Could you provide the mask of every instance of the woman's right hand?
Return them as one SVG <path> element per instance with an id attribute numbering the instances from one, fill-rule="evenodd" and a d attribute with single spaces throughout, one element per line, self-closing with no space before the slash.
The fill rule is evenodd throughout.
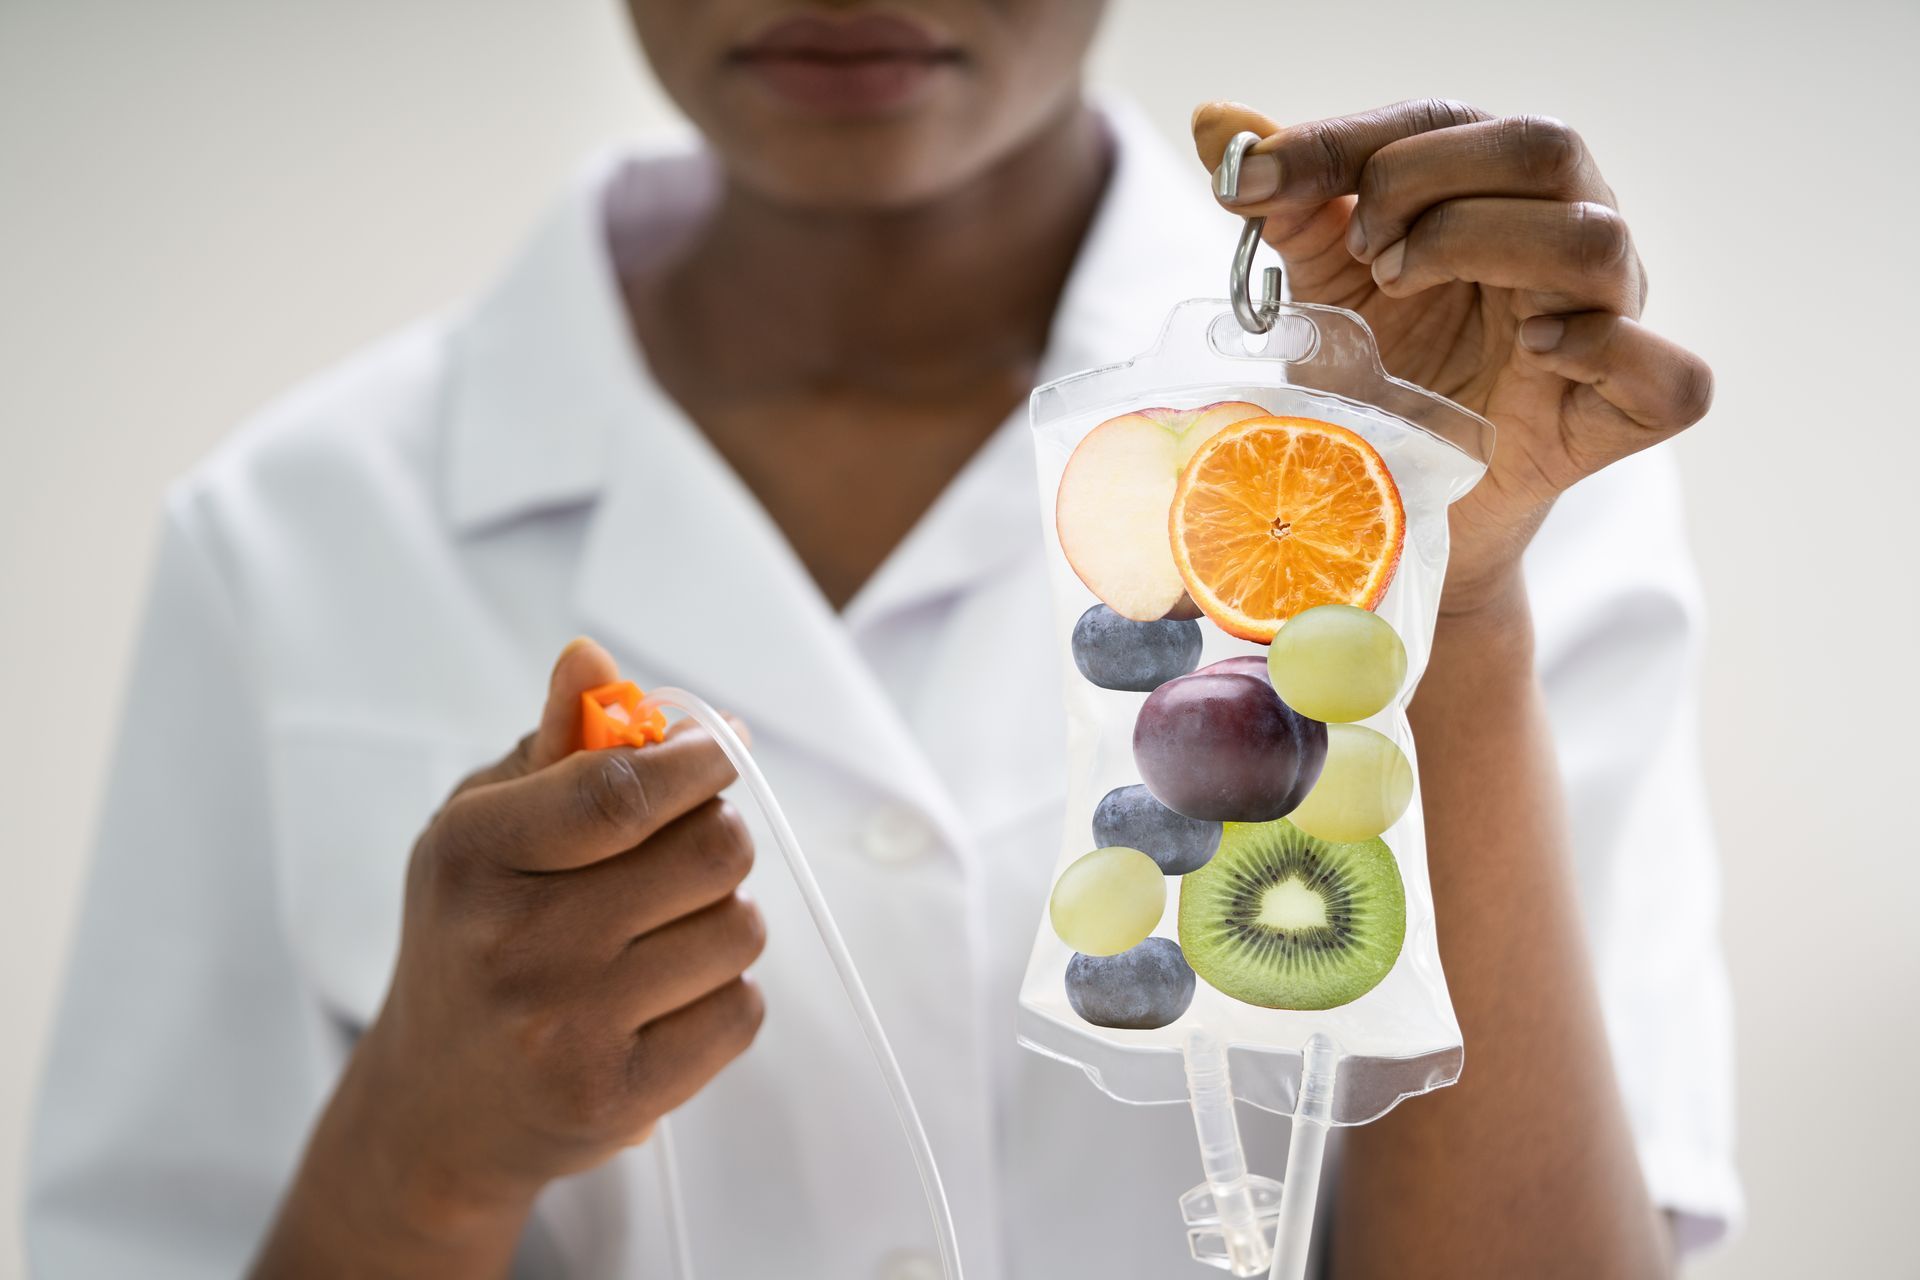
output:
<path id="1" fill-rule="evenodd" d="M 575 641 L 557 661 L 541 725 L 506 758 L 463 783 L 433 819 L 411 854 L 400 956 L 384 1007 L 358 1046 L 313 1139 L 260 1263 L 258 1274 L 480 1274 L 505 1268 L 535 1194 L 553 1178 L 590 1167 L 646 1137 L 657 1119 L 692 1096 L 753 1040 L 762 1019 L 762 998 L 743 974 L 764 948 L 765 930 L 756 908 L 736 891 L 753 862 L 752 842 L 738 814 L 716 796 L 735 774 L 712 738 L 685 722 L 657 746 L 574 753 L 580 693 L 617 677 L 612 659 L 591 641 Z"/>

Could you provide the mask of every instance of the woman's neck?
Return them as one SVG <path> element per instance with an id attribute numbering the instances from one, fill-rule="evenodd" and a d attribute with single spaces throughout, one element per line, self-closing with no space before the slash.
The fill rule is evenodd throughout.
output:
<path id="1" fill-rule="evenodd" d="M 925 204 L 897 210 L 831 210 L 785 207 L 729 180 L 652 280 L 624 280 L 635 325 L 658 374 L 698 400 L 849 391 L 907 398 L 934 396 L 1037 365 L 1054 309 L 1105 183 L 1111 151 L 1101 121 L 1077 97 L 1020 149 L 948 194 Z"/>

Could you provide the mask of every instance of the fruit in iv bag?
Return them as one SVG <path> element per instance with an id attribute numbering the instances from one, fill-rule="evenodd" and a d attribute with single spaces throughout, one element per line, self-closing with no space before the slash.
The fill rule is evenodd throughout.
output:
<path id="1" fill-rule="evenodd" d="M 1266 1008 L 1301 1010 L 1329 1009 L 1351 1002 L 1377 986 L 1390 973 L 1404 943 L 1406 916 L 1404 887 L 1395 859 L 1384 841 L 1333 843 L 1306 834 L 1289 821 L 1252 825 L 1228 824 L 1219 850 L 1209 864 L 1181 881 L 1178 936 L 1186 959 L 1201 979 L 1230 997 Z"/>
<path id="2" fill-rule="evenodd" d="M 1313 419 L 1269 416 L 1235 422 L 1201 443 L 1180 475 L 1170 509 L 1169 528 L 1173 559 L 1190 596 L 1203 612 L 1231 636 L 1268 643 L 1287 619 L 1319 604 L 1344 603 L 1371 610 L 1385 594 L 1402 554 L 1405 514 L 1397 487 L 1383 459 L 1364 438 L 1349 429 Z"/>
<path id="3" fill-rule="evenodd" d="M 1169 679 L 1192 672 L 1203 648 L 1199 623 L 1191 620 L 1162 620 L 1143 622 L 1123 618 L 1107 605 L 1097 604 L 1086 611 L 1077 622 L 1072 635 L 1072 652 L 1079 671 L 1090 682 L 1102 688 L 1146 693 Z"/>
<path id="4" fill-rule="evenodd" d="M 1288 708 L 1262 675 L 1226 670 L 1205 670 L 1164 684 L 1146 699 L 1136 718 L 1133 740 L 1135 764 L 1153 797 L 1184 816 L 1205 821 L 1266 822 L 1290 814 L 1314 785 L 1326 753 L 1326 727 Z"/>
<path id="5" fill-rule="evenodd" d="M 1050 918 L 1057 935 L 1074 950 L 1096 956 L 1113 955 L 1138 945 L 1150 935 L 1165 911 L 1167 881 L 1154 860 L 1136 848 L 1112 847 L 1095 850 L 1069 865 L 1056 884 L 1049 903 Z"/>
<path id="6" fill-rule="evenodd" d="M 1346 604 L 1328 604 L 1309 609 L 1288 620 L 1272 641 L 1267 658 L 1271 683 L 1287 704 L 1304 715 L 1326 722 L 1351 722 L 1366 719 L 1387 707 L 1397 696 L 1405 679 L 1407 659 L 1404 645 L 1391 625 L 1377 614 Z"/>
<path id="7" fill-rule="evenodd" d="M 1414 783 L 1413 768 L 1404 753 L 1392 740 L 1365 725 L 1333 724 L 1327 726 L 1327 754 L 1319 779 L 1290 817 L 1296 826 L 1314 836 L 1331 841 L 1360 841 L 1381 835 L 1404 813 L 1410 802 Z"/>
<path id="8" fill-rule="evenodd" d="M 1196 616 L 1168 542 L 1169 509 L 1183 465 L 1201 443 L 1227 425 L 1267 412 L 1255 404 L 1233 401 L 1187 410 L 1149 408 L 1110 419 L 1090 430 L 1071 455 L 1062 474 L 1056 500 L 1056 531 L 1066 560 L 1090 591 L 1124 618 L 1140 621 Z"/>
<path id="9" fill-rule="evenodd" d="M 1258 679 L 1270 681 L 1266 658 L 1261 655 L 1236 655 L 1209 664 L 1199 671 L 1204 672 L 1242 674 L 1252 676 Z"/>
<path id="10" fill-rule="evenodd" d="M 1066 966 L 1065 985 L 1069 1004 L 1086 1022 L 1108 1028 L 1143 1030 L 1167 1026 L 1178 1019 L 1190 1005 L 1196 986 L 1195 974 L 1182 955 L 1179 945 L 1168 938 L 1150 937 L 1134 947 L 1112 956 L 1075 955 Z"/>
<path id="11" fill-rule="evenodd" d="M 1097 847 L 1122 846 L 1141 850 L 1154 860 L 1164 874 L 1178 876 L 1199 868 L 1213 855 L 1221 836 L 1220 823 L 1189 818 L 1161 804 L 1144 785 L 1137 784 L 1113 789 L 1099 803 L 1093 815 L 1092 834 Z"/>

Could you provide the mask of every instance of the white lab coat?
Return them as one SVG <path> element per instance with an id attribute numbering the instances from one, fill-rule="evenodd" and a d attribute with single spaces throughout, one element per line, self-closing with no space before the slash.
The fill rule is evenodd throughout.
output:
<path id="1" fill-rule="evenodd" d="M 828 607 L 765 512 L 650 377 L 631 345 L 606 252 L 600 198 L 616 162 L 640 163 L 662 193 L 684 189 L 692 157 L 668 152 L 594 164 L 498 282 L 467 309 L 414 327 L 284 398 L 173 489 L 73 960 L 39 1104 L 30 1166 L 29 1251 L 37 1274 L 52 1277 L 213 1277 L 245 1265 L 356 1033 L 378 1009 L 397 945 L 404 864 L 415 836 L 451 784 L 530 727 L 552 656 L 576 632 L 597 635 L 641 683 L 680 682 L 746 717 L 885 1019 L 939 1154 L 973 1278 L 1192 1275 L 1175 1200 L 1200 1174 L 1185 1109 L 1114 1104 L 1075 1071 L 1015 1047 L 1016 988 L 1045 899 L 1062 807 L 1064 730 L 1024 413 L 995 435 L 842 614 Z M 1730 1156 L 1729 1004 L 1715 930 L 1716 876 L 1694 742 L 1698 610 L 1671 461 L 1659 451 L 1618 466 L 1567 495 L 1538 537 L 1527 567 L 1608 1028 L 1648 1179 L 1692 1241 L 1712 1237 L 1739 1209 Z M 704 1277 L 932 1276 L 918 1185 L 869 1059 L 783 868 L 768 856 L 749 880 L 770 921 L 771 947 L 757 969 L 770 1010 L 760 1041 L 674 1118 L 694 1249 Z M 1117 174 L 1059 308 L 1045 378 L 1143 349 L 1174 300 L 1220 292 L 1237 223 L 1207 200 L 1205 174 L 1119 109 Z M 666 1276 L 656 1164 L 644 1146 L 548 1189 L 521 1254 L 525 1275 Z M 1280 1173 L 1284 1121 L 1247 1118 L 1255 1168 Z"/>

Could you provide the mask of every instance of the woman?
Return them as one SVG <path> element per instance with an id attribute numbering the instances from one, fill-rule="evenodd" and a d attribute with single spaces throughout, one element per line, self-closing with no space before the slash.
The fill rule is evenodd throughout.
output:
<path id="1" fill-rule="evenodd" d="M 812 851 L 927 1115 L 975 1277 L 1175 1274 L 1186 1263 L 1173 1200 L 1196 1179 L 1186 1118 L 1171 1107 L 1121 1112 L 1073 1073 L 1013 1045 L 1014 991 L 1045 890 L 1063 795 L 1057 687 L 1021 402 L 1035 381 L 1142 349 L 1171 301 L 1217 292 L 1237 220 L 1206 202 L 1206 171 L 1239 128 L 1263 135 L 1229 210 L 1262 216 L 1299 297 L 1356 307 L 1374 324 L 1390 369 L 1486 412 L 1502 430 L 1492 474 L 1461 506 L 1433 661 L 1413 705 L 1448 980 L 1472 1054 L 1462 1083 L 1351 1134 L 1330 1197 L 1332 1274 L 1456 1276 L 1658 1274 L 1737 1205 L 1726 1156 L 1726 1004 L 1713 935 L 1712 864 L 1689 746 L 1693 608 L 1670 469 L 1658 459 L 1616 463 L 1701 417 L 1711 381 L 1699 359 L 1636 324 L 1646 278 L 1594 158 L 1558 123 L 1426 101 L 1289 128 L 1229 104 L 1195 115 L 1200 165 L 1174 166 L 1124 110 L 1090 109 L 1079 85 L 1098 0 L 929 0 L 909 7 L 633 0 L 640 41 L 708 149 L 612 159 L 591 171 L 494 289 L 468 310 L 394 338 L 272 410 L 176 488 L 33 1158 L 32 1248 L 47 1275 L 304 1275 L 671 1274 L 650 1131 L 672 1109 L 695 1252 L 706 1275 L 928 1275 L 918 1193 L 854 1030 L 780 869 L 752 874 L 752 830 L 717 797 L 731 774 L 700 733 L 640 751 L 567 756 L 578 693 L 615 675 L 688 684 L 740 712 Z M 538 727 L 521 739 L 525 695 L 557 650 Z"/>

